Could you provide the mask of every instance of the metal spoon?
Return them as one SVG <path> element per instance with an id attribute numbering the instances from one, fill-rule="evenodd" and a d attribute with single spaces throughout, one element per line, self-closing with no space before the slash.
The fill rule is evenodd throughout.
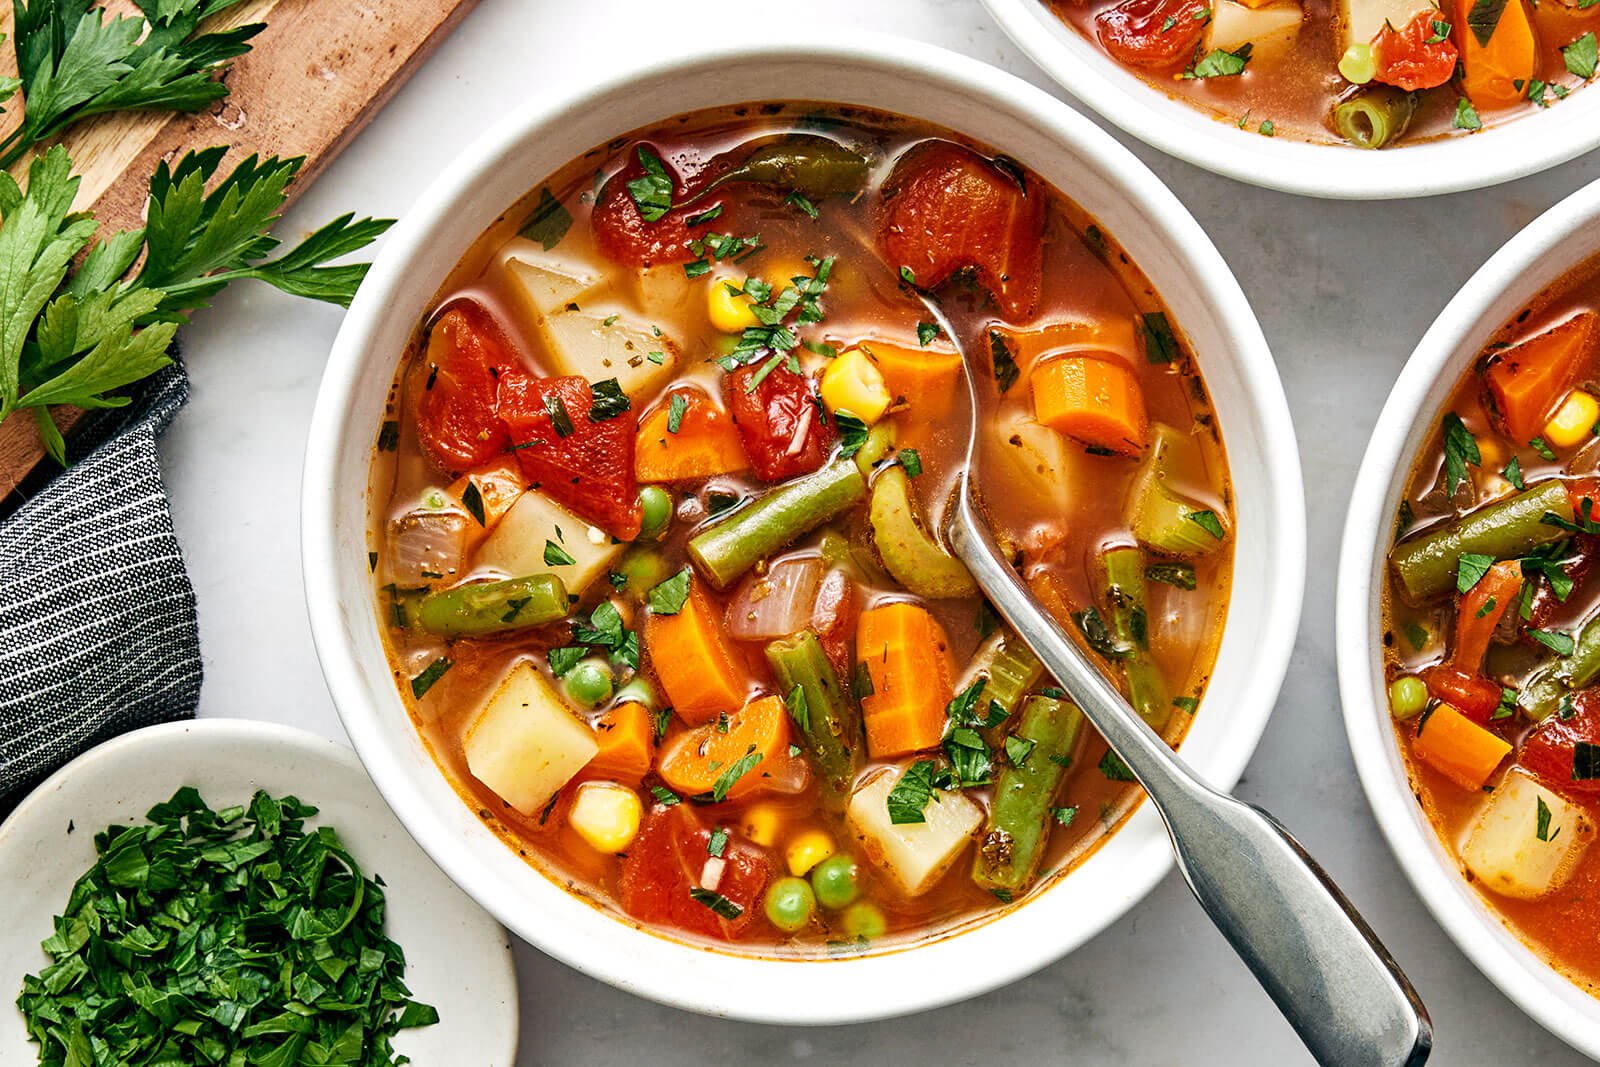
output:
<path id="1" fill-rule="evenodd" d="M 1271 815 L 1204 783 L 1144 721 L 1034 596 L 1002 554 L 983 514 L 972 472 L 978 460 L 979 407 L 976 382 L 958 334 L 930 295 L 917 293 L 961 356 L 971 409 L 966 463 L 944 525 L 950 546 L 996 609 L 1034 651 L 1140 783 L 1165 822 L 1183 876 L 1216 926 L 1247 964 L 1319 1063 L 1333 1067 L 1421 1065 L 1432 1050 L 1432 1028 L 1425 1009 L 1406 977 L 1373 932 L 1316 862 Z"/>

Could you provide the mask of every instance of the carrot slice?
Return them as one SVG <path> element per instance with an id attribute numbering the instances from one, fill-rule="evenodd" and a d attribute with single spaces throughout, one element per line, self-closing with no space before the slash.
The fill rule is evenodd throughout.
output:
<path id="1" fill-rule="evenodd" d="M 733 420 L 702 390 L 685 388 L 673 391 L 640 423 L 635 448 L 635 475 L 639 482 L 671 482 L 703 478 L 745 470 L 749 465 Z M 673 405 L 676 397 L 682 397 L 680 418 L 675 431 L 671 428 Z"/>
<path id="2" fill-rule="evenodd" d="M 1485 383 L 1495 410 L 1507 433 L 1517 444 L 1523 444 L 1542 433 L 1544 427 L 1579 376 L 1592 362 L 1595 350 L 1595 324 L 1598 317 L 1594 311 L 1584 311 L 1550 329 L 1501 352 L 1485 373 Z"/>
<path id="3" fill-rule="evenodd" d="M 1454 21 L 1456 42 L 1461 52 L 1462 88 L 1474 107 L 1482 109 L 1512 107 L 1526 99 L 1526 87 L 1539 73 L 1539 48 L 1528 0 L 1508 0 L 1487 41 L 1481 41 L 1473 24 L 1477 0 L 1456 0 Z"/>
<path id="4" fill-rule="evenodd" d="M 651 664 L 680 718 L 691 724 L 701 724 L 744 705 L 748 678 L 723 627 L 722 612 L 703 592 L 698 581 L 692 579 L 689 595 L 677 615 L 651 614 L 647 624 L 645 638 Z"/>
<path id="5" fill-rule="evenodd" d="M 751 702 L 723 723 L 712 722 L 677 734 L 663 746 L 658 770 L 663 780 L 678 793 L 688 796 L 712 795 L 712 800 L 737 799 L 763 789 L 785 776 L 771 773 L 775 766 L 790 759 L 787 751 L 791 741 L 787 708 L 780 697 L 769 696 Z"/>
<path id="6" fill-rule="evenodd" d="M 1134 373 L 1124 361 L 1108 354 L 1074 354 L 1048 359 L 1033 368 L 1031 379 L 1036 421 L 1090 445 L 1126 455 L 1137 455 L 1143 451 L 1146 441 L 1148 424 L 1141 387 Z"/>
<path id="7" fill-rule="evenodd" d="M 1487 729 L 1475 723 L 1449 704 L 1441 704 L 1420 722 L 1413 750 L 1415 754 L 1457 784 L 1467 789 L 1480 789 L 1511 750 L 1511 745 Z"/>
<path id="8" fill-rule="evenodd" d="M 945 729 L 946 707 L 952 696 L 953 665 L 946 635 L 935 618 L 922 607 L 906 602 L 894 602 L 871 608 L 861 614 L 857 630 L 857 656 L 869 682 L 859 694 L 869 750 L 874 757 L 888 757 L 932 748 L 938 745 Z"/>
<path id="9" fill-rule="evenodd" d="M 584 778 L 604 778 L 632 784 L 638 784 L 651 767 L 653 744 L 653 722 L 649 710 L 641 703 L 630 700 L 606 712 L 595 726 L 599 750 L 581 772 Z"/>
<path id="10" fill-rule="evenodd" d="M 516 458 L 506 456 L 489 465 L 462 476 L 445 489 L 446 494 L 458 503 L 475 521 L 468 526 L 467 540 L 470 552 L 500 521 L 526 489 L 526 481 Z M 475 489 L 475 497 L 468 492 Z"/>

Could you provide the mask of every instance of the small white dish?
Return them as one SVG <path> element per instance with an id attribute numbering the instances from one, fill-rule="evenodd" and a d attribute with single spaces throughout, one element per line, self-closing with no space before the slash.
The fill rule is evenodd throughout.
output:
<path id="1" fill-rule="evenodd" d="M 1079 101 L 1149 145 L 1199 167 L 1250 184 L 1313 197 L 1350 200 L 1393 199 L 1432 196 L 1491 186 L 1547 170 L 1600 146 L 1600 92 L 1589 87 L 1538 113 L 1491 125 L 1476 133 L 1375 150 L 1301 141 L 1286 130 L 1270 138 L 1172 96 L 1120 64 L 1080 32 L 1063 22 L 1043 0 L 983 0 L 985 7 L 1018 48 Z"/>
<path id="2" fill-rule="evenodd" d="M 630 130 L 694 110 L 754 100 L 824 100 L 877 108 L 971 134 L 1054 184 L 1097 219 L 1141 267 L 1192 341 L 1226 441 L 1235 491 L 1237 542 L 1230 611 L 1208 694 L 1182 747 L 1183 758 L 1209 782 L 1231 789 L 1249 760 L 1277 697 L 1298 625 L 1305 564 L 1303 493 L 1294 435 L 1275 365 L 1254 314 L 1218 250 L 1172 193 L 1127 149 L 1061 101 L 989 65 L 926 44 L 865 33 L 843 40 L 800 40 L 708 49 L 675 56 L 580 89 L 533 96 L 449 165 L 392 232 L 341 327 L 321 386 L 307 447 L 302 502 L 302 551 L 309 612 L 319 659 L 346 730 L 381 792 L 416 839 L 458 884 L 521 936 L 559 960 L 624 990 L 702 1013 L 786 1024 L 839 1024 L 924 1010 L 973 996 L 1033 972 L 1079 946 L 1126 912 L 1172 869 L 1172 851 L 1158 814 L 1146 804 L 1072 873 L 1018 908 L 916 948 L 847 959 L 797 961 L 718 952 L 649 934 L 568 892 L 517 855 L 460 798 L 426 750 L 395 687 L 377 624 L 368 552 L 367 489 L 373 445 L 398 358 L 442 281 L 482 231 L 542 178 L 583 153 Z"/>
<path id="3" fill-rule="evenodd" d="M 394 1046 L 420 1065 L 455 1063 L 486 1067 L 511 1067 L 515 1059 L 519 1020 L 516 980 L 507 933 L 439 872 L 395 819 L 349 748 L 303 731 L 249 720 L 204 719 L 146 727 L 102 744 L 63 767 L 27 796 L 0 828 L 0 884 L 6 887 L 0 932 L 0 1063 L 37 1063 L 38 1046 L 30 1041 L 16 1000 L 24 977 L 50 962 L 39 944 L 52 933 L 52 919 L 66 904 L 74 882 L 95 863 L 94 835 L 109 825 L 142 822 L 147 811 L 185 785 L 196 787 L 212 808 L 247 803 L 258 787 L 278 796 L 292 794 L 321 810 L 308 824 L 333 826 L 366 875 L 381 875 L 386 883 L 387 932 L 406 952 L 405 980 L 415 998 L 438 1008 L 440 1023 L 399 1033 Z"/>
<path id="4" fill-rule="evenodd" d="M 1406 364 L 1380 414 L 1358 474 L 1343 536 L 1336 606 L 1336 642 L 1340 688 L 1347 732 L 1365 793 L 1394 854 L 1422 900 L 1459 947 L 1489 979 L 1536 1021 L 1588 1056 L 1600 1059 L 1600 1002 L 1555 970 L 1513 933 L 1467 883 L 1454 856 L 1444 847 L 1413 793 L 1390 719 L 1381 657 L 1383 580 L 1393 520 L 1417 452 L 1432 433 L 1443 403 L 1494 334 L 1538 294 L 1578 266 L 1600 254 L 1600 182 L 1563 200 L 1517 235 L 1482 266 L 1439 315 Z"/>

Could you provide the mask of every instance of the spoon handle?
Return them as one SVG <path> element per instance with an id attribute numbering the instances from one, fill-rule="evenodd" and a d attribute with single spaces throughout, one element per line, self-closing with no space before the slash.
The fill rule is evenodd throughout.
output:
<path id="1" fill-rule="evenodd" d="M 1334 884 L 1284 828 L 1268 814 L 1206 785 L 1134 711 L 1051 615 L 1044 611 L 1002 555 L 966 492 L 960 492 L 949 528 L 951 545 L 1000 614 L 1032 648 L 1146 790 L 1166 824 L 1185 879 L 1209 915 L 1278 1006 L 1320 1064 L 1342 1067 L 1398 1067 L 1423 1064 L 1431 1051 L 1432 1031 L 1425 1009 L 1397 964 Z"/>

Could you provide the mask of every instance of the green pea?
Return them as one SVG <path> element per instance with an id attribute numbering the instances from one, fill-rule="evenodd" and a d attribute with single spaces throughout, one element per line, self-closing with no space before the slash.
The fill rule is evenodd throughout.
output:
<path id="1" fill-rule="evenodd" d="M 618 562 L 615 570 L 624 577 L 626 592 L 641 599 L 647 596 L 649 590 L 672 575 L 666 559 L 657 547 L 635 544 L 624 553 Z"/>
<path id="2" fill-rule="evenodd" d="M 639 490 L 639 502 L 642 513 L 641 528 L 638 536 L 638 540 L 657 540 L 666 532 L 674 512 L 674 502 L 671 493 L 657 485 L 646 485 Z"/>
<path id="3" fill-rule="evenodd" d="M 789 933 L 797 932 L 808 925 L 813 915 L 816 899 L 811 886 L 803 878 L 787 877 L 774 882 L 766 892 L 764 900 L 765 912 L 770 922 L 780 930 Z"/>
<path id="4" fill-rule="evenodd" d="M 613 690 L 613 680 L 610 668 L 602 659 L 592 657 L 580 661 L 562 679 L 567 695 L 575 702 L 586 708 L 595 708 L 610 698 Z"/>
<path id="5" fill-rule="evenodd" d="M 810 875 L 816 898 L 823 906 L 832 909 L 841 909 L 852 903 L 859 893 L 858 872 L 853 858 L 845 854 L 835 854 L 822 861 L 814 867 Z"/>
<path id="6" fill-rule="evenodd" d="M 860 901 L 847 908 L 842 917 L 843 928 L 847 938 L 872 940 L 883 937 L 887 929 L 887 921 L 881 910 L 869 901 Z"/>
<path id="7" fill-rule="evenodd" d="M 1394 680 L 1389 687 L 1389 698 L 1393 717 L 1403 720 L 1411 718 L 1424 710 L 1429 699 L 1429 693 L 1425 684 L 1416 676 L 1403 676 Z"/>

